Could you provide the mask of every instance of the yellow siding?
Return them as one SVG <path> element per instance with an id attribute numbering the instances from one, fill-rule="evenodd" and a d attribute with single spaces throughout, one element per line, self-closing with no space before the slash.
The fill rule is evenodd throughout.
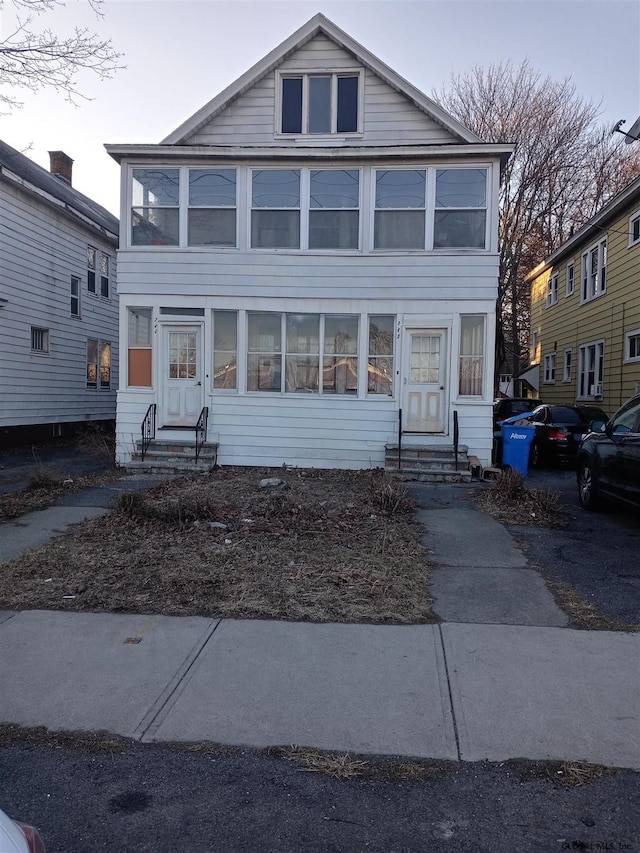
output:
<path id="1" fill-rule="evenodd" d="M 611 414 L 629 397 L 640 389 L 640 362 L 625 362 L 625 334 L 640 328 L 640 242 L 629 247 L 629 219 L 638 209 L 638 199 L 598 234 L 577 247 L 573 257 L 564 258 L 553 268 L 546 269 L 532 280 L 531 332 L 538 331 L 539 343 L 535 352 L 531 350 L 531 362 L 540 364 L 540 398 L 549 403 L 573 403 L 578 401 L 579 346 L 600 340 L 604 341 L 603 397 L 591 400 Z M 605 293 L 588 302 L 581 303 L 582 275 L 582 254 L 605 236 L 607 237 L 607 284 Z M 544 356 L 556 352 L 556 374 L 554 383 L 544 383 Z M 557 304 L 546 307 L 547 283 L 557 271 L 559 280 Z M 566 267 L 573 259 L 575 267 L 574 292 L 570 297 L 566 295 Z M 564 352 L 571 348 L 572 356 L 571 381 L 563 381 Z"/>

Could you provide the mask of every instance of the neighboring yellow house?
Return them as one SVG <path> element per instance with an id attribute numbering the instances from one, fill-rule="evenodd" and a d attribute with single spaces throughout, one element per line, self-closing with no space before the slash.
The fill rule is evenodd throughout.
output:
<path id="1" fill-rule="evenodd" d="M 530 347 L 530 365 L 538 367 L 538 393 L 543 402 L 559 404 L 594 403 L 611 415 L 628 397 L 640 392 L 640 176 L 616 196 L 555 252 L 528 275 L 532 290 Z"/>

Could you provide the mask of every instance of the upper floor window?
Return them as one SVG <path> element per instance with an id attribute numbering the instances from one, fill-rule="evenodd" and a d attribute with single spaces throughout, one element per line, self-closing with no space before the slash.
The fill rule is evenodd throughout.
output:
<path id="1" fill-rule="evenodd" d="M 412 169 L 410 170 L 380 170 L 376 172 L 375 189 L 374 249 L 389 249 L 394 250 L 423 249 L 425 245 L 425 227 L 426 219 L 425 206 L 426 200 L 425 169 Z"/>
<path id="2" fill-rule="evenodd" d="M 236 247 L 236 169 L 207 170 L 203 169 L 190 169 L 189 174 L 188 246 L 213 246 Z"/>
<path id="3" fill-rule="evenodd" d="M 556 272 L 551 275 L 548 282 L 547 289 L 546 303 L 547 307 L 554 305 L 558 302 L 558 290 L 559 274 Z"/>
<path id="4" fill-rule="evenodd" d="M 96 294 L 96 277 L 97 255 L 97 250 L 91 246 L 87 246 L 87 291 Z"/>
<path id="5" fill-rule="evenodd" d="M 80 317 L 80 278 L 75 276 L 71 276 L 70 287 L 70 312 L 72 316 Z"/>
<path id="6" fill-rule="evenodd" d="M 570 296 L 574 293 L 575 279 L 575 264 L 572 260 L 567 266 L 566 271 L 566 297 Z"/>
<path id="7" fill-rule="evenodd" d="M 630 217 L 629 224 L 629 246 L 632 246 L 640 242 L 640 210 Z"/>
<path id="8" fill-rule="evenodd" d="M 359 244 L 359 170 L 311 170 L 310 175 L 309 206 L 309 249 L 357 249 Z"/>
<path id="9" fill-rule="evenodd" d="M 100 295 L 108 299 L 109 295 L 109 258 L 106 254 L 101 254 L 100 259 Z"/>
<path id="10" fill-rule="evenodd" d="M 357 133 L 359 129 L 359 102 L 360 75 L 356 73 L 334 73 L 330 74 L 305 74 L 281 77 L 281 110 L 279 131 L 284 134 L 320 134 Z"/>
<path id="11" fill-rule="evenodd" d="M 434 248 L 484 248 L 486 241 L 486 169 L 438 169 L 436 173 L 436 184 L 434 230 Z"/>
<path id="12" fill-rule="evenodd" d="M 581 298 L 583 302 L 590 300 L 603 294 L 606 290 L 607 241 L 606 237 L 590 248 L 582 257 L 582 289 Z"/>
<path id="13" fill-rule="evenodd" d="M 132 200 L 131 245 L 164 245 L 175 246 L 179 245 L 179 182 L 180 170 L 176 168 L 135 168 L 132 173 Z"/>
<path id="14" fill-rule="evenodd" d="M 252 181 L 251 248 L 300 248 L 300 170 L 269 170 L 253 170 Z"/>

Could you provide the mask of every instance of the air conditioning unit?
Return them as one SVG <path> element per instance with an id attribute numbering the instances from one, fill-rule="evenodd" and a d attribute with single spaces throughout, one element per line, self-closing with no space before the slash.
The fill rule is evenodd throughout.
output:
<path id="1" fill-rule="evenodd" d="M 602 396 L 602 383 L 597 383 L 595 386 L 595 396 L 598 397 Z"/>

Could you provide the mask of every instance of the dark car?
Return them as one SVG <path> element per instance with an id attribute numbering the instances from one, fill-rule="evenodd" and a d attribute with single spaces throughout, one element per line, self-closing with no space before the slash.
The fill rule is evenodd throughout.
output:
<path id="1" fill-rule="evenodd" d="M 538 406 L 542 404 L 542 400 L 531 398 L 503 398 L 494 401 L 493 408 L 493 424 L 494 434 L 500 434 L 500 426 L 501 422 L 513 416 L 533 411 Z"/>
<path id="2" fill-rule="evenodd" d="M 532 467 L 540 467 L 560 462 L 573 462 L 577 457 L 578 451 L 583 438 L 589 431 L 591 422 L 595 420 L 608 421 L 608 416 L 598 407 L 583 405 L 552 405 L 544 404 L 537 407 L 523 422 L 535 428 L 535 434 L 531 445 L 529 461 Z"/>
<path id="3" fill-rule="evenodd" d="M 579 498 L 582 507 L 589 510 L 596 509 L 602 498 L 609 498 L 640 507 L 640 394 L 629 399 L 607 423 L 592 423 L 594 430 L 586 436 L 579 451 L 577 471 Z"/>

